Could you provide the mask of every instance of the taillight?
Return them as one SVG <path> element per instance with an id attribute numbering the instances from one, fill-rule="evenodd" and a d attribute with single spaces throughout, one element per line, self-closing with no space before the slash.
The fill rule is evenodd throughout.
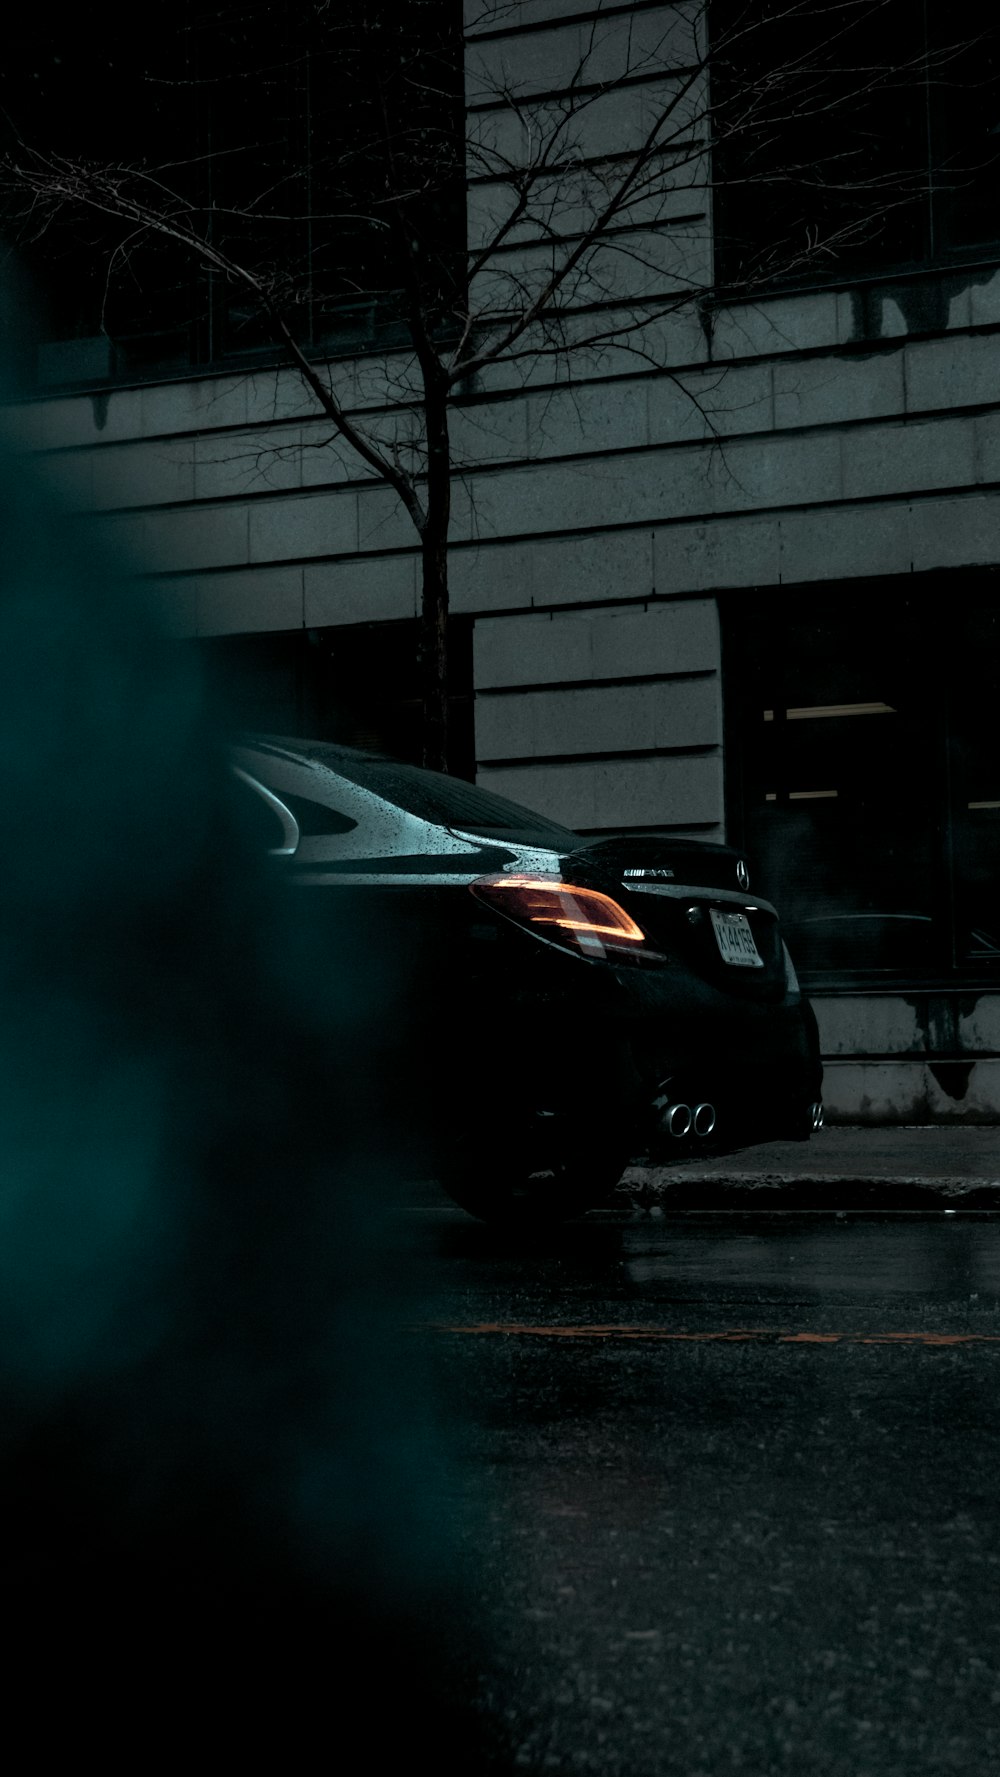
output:
<path id="1" fill-rule="evenodd" d="M 667 958 L 648 943 L 645 933 L 617 902 L 601 892 L 567 883 L 556 877 L 498 875 L 479 879 L 469 886 L 472 893 L 502 915 L 530 928 L 540 937 L 591 960 L 644 965 L 664 964 Z"/>

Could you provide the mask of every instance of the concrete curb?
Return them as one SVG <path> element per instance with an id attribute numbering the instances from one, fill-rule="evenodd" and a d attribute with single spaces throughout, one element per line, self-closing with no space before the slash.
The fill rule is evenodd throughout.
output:
<path id="1" fill-rule="evenodd" d="M 1000 1178 L 974 1179 L 945 1176 L 856 1177 L 834 1174 L 791 1175 L 762 1172 L 691 1175 L 683 1169 L 632 1169 L 615 1190 L 614 1201 L 625 1201 L 640 1209 L 660 1208 L 664 1211 L 723 1209 L 740 1210 L 802 1209 L 807 1210 L 1000 1210 Z"/>
<path id="2" fill-rule="evenodd" d="M 777 1142 L 752 1146 L 726 1156 L 683 1156 L 671 1164 L 638 1155 L 617 1186 L 615 1201 L 647 1209 L 659 1206 L 664 1210 L 727 1209 L 811 1209 L 1000 1211 L 1000 1127 L 991 1125 L 938 1126 L 828 1126 L 806 1142 Z"/>

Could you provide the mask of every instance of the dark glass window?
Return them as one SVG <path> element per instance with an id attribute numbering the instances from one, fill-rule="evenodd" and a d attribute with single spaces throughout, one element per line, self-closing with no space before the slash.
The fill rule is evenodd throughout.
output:
<path id="1" fill-rule="evenodd" d="M 357 821 L 325 802 L 321 802 L 305 794 L 297 795 L 282 793 L 282 800 L 295 818 L 300 834 L 303 838 L 323 836 L 343 835 L 356 829 Z"/>
<path id="2" fill-rule="evenodd" d="M 374 0 L 341 0 L 337 6 L 298 7 L 287 0 L 249 0 L 243 5 L 189 0 L 111 42 L 86 12 L 21 23 L 6 46 L 0 86 L 6 147 L 23 143 L 114 170 L 116 182 L 158 202 L 167 187 L 180 225 L 207 239 L 269 289 L 293 333 L 307 346 L 351 351 L 393 343 L 405 336 L 410 264 L 425 317 L 440 330 L 451 328 L 463 283 L 465 246 L 461 12 L 457 0 L 410 0 L 391 11 Z M 42 340 L 109 341 L 102 374 L 142 377 L 188 366 L 272 354 L 276 346 L 251 288 L 203 265 L 188 251 L 78 203 L 24 213 L 13 196 L 7 224 L 39 286 Z M 99 349 L 42 355 L 52 380 L 93 380 L 102 373 Z"/>
<path id="3" fill-rule="evenodd" d="M 715 180 L 714 214 L 718 275 L 734 284 L 872 271 L 973 256 L 1000 244 L 1000 207 L 996 199 L 1000 152 L 1000 28 L 974 0 L 813 0 L 790 9 L 783 1 L 710 0 L 716 51 L 713 61 Z"/>
<path id="4" fill-rule="evenodd" d="M 395 761 L 372 758 L 331 745 L 308 745 L 309 756 L 338 773 L 420 819 L 485 836 L 493 835 L 568 851 L 578 844 L 577 836 L 569 830 L 514 802 L 461 780 Z"/>
<path id="5" fill-rule="evenodd" d="M 952 669 L 948 708 L 949 746 L 949 787 L 952 816 L 949 836 L 954 888 L 957 961 L 968 966 L 996 953 L 1000 944 L 1000 741 L 997 734 L 1000 717 L 1000 611 L 992 602 L 975 607 L 965 617 L 961 655 Z"/>
<path id="6" fill-rule="evenodd" d="M 335 627 L 211 638 L 196 643 L 232 728 L 337 742 L 418 764 L 422 754 L 422 707 L 418 623 L 412 619 Z M 472 620 L 456 615 L 449 619 L 448 677 L 450 770 L 454 776 L 469 779 L 475 776 L 473 701 Z"/>
<path id="7" fill-rule="evenodd" d="M 256 853 L 271 853 L 285 846 L 287 839 L 286 829 L 277 810 L 258 789 L 234 775 L 230 787 L 231 802 L 235 812 L 237 828 L 243 841 Z"/>
<path id="8" fill-rule="evenodd" d="M 759 880 L 783 913 L 796 962 L 807 975 L 905 982 L 986 974 L 1000 963 L 1000 752 L 995 743 L 995 717 L 1000 691 L 1000 617 L 987 587 L 933 576 L 905 591 L 884 582 L 837 591 L 808 588 L 739 602 L 727 617 L 728 785 L 732 834 L 755 858 Z"/>

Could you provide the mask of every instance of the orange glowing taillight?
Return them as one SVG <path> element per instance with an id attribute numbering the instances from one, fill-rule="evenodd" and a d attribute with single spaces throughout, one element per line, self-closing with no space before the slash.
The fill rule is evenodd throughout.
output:
<path id="1" fill-rule="evenodd" d="M 473 895 L 516 923 L 530 927 L 538 936 L 593 961 L 647 965 L 663 964 L 667 958 L 649 944 L 645 933 L 617 902 L 602 892 L 567 883 L 557 877 L 500 875 L 481 878 L 469 886 Z"/>

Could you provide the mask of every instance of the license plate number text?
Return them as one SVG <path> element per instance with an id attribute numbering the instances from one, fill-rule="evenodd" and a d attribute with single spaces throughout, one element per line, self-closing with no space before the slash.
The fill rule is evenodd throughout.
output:
<path id="1" fill-rule="evenodd" d="M 734 966 L 756 968 L 763 968 L 763 960 L 757 949 L 750 923 L 745 914 L 738 912 L 723 912 L 712 907 L 710 914 L 719 950 L 723 960 Z"/>

